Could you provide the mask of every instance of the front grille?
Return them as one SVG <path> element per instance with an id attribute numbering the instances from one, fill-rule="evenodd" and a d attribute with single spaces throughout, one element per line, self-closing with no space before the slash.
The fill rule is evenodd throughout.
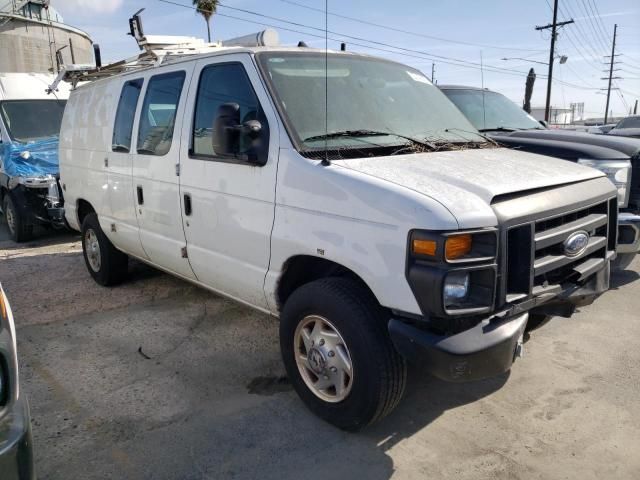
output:
<path id="1" fill-rule="evenodd" d="M 512 301 L 541 293 L 556 285 L 565 286 L 569 283 L 578 284 L 602 268 L 609 252 L 615 249 L 616 242 L 617 206 L 616 199 L 611 199 L 578 209 L 548 217 L 543 217 L 508 229 L 506 239 L 505 301 Z M 568 255 L 565 249 L 565 241 L 573 234 L 581 231 L 586 232 L 589 237 L 586 247 L 580 254 L 573 256 Z"/>

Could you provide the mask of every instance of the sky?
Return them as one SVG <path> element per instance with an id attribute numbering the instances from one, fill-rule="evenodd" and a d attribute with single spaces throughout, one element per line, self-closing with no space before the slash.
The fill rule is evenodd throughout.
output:
<path id="1" fill-rule="evenodd" d="M 368 1 L 328 0 L 329 48 L 339 49 L 340 41 L 347 42 L 347 49 L 393 59 L 420 69 L 430 78 L 433 64 L 437 83 L 483 86 L 502 93 L 517 103 L 522 104 L 526 74 L 532 66 L 538 75 L 546 76 L 549 57 L 550 31 L 535 31 L 535 26 L 544 26 L 552 21 L 552 0 L 420 0 Z M 621 78 L 613 84 L 620 89 L 612 91 L 610 109 L 615 116 L 624 116 L 640 96 L 640 3 L 636 0 L 559 0 L 558 21 L 573 19 L 576 23 L 560 28 L 556 45 L 556 54 L 569 57 L 564 65 L 555 61 L 552 106 L 568 108 L 570 104 L 584 102 L 585 117 L 602 117 L 604 113 L 607 81 L 600 79 L 608 75 L 608 64 L 614 25 L 618 23 L 615 75 Z M 86 31 L 101 48 L 103 60 L 116 60 L 135 55 L 138 50 L 134 40 L 128 35 L 128 18 L 140 8 L 146 8 L 142 16 L 146 34 L 185 35 L 206 38 L 206 23 L 193 9 L 189 0 L 53 0 L 51 4 L 63 15 L 66 23 Z M 324 48 L 325 0 L 223 0 L 212 20 L 212 40 L 221 40 L 258 31 L 267 26 L 276 27 L 282 45 L 294 45 L 302 39 L 311 47 Z M 544 107 L 547 79 L 537 77 L 531 105 Z M 248 12 L 253 12 L 272 17 L 265 18 Z"/>

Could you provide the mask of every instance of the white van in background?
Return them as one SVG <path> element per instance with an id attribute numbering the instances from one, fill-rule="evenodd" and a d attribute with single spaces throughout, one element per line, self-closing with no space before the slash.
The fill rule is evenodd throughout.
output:
<path id="1" fill-rule="evenodd" d="M 28 241 L 31 237 L 35 225 L 58 228 L 65 228 L 64 216 L 58 181 L 59 172 L 58 159 L 58 137 L 63 113 L 70 89 L 68 84 L 62 82 L 54 93 L 48 95 L 46 91 L 53 78 L 52 75 L 37 73 L 0 73 L 0 203 L 11 238 L 17 242 Z"/>
<path id="2" fill-rule="evenodd" d="M 358 429 L 388 414 L 401 399 L 406 379 L 406 359 L 422 361 L 425 369 L 450 382 L 472 380 L 505 372 L 521 352 L 523 333 L 544 323 L 552 315 L 570 316 L 577 305 L 588 304 L 608 288 L 610 262 L 616 247 L 616 190 L 601 172 L 567 162 L 497 147 L 477 132 L 449 100 L 420 72 L 400 63 L 344 52 L 322 52 L 306 48 L 218 47 L 201 54 L 169 55 L 154 64 L 84 84 L 72 92 L 63 118 L 59 148 L 67 223 L 81 232 L 84 255 L 89 274 L 101 285 L 113 285 L 125 279 L 128 257 L 136 258 L 198 285 L 280 318 L 282 358 L 294 388 L 313 412 L 343 429 Z"/>

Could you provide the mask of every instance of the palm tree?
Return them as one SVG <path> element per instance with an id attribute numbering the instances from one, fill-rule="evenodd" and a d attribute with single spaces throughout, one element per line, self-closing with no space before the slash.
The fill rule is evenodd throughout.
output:
<path id="1" fill-rule="evenodd" d="M 196 8 L 196 12 L 202 15 L 206 22 L 207 26 L 208 42 L 211 43 L 210 20 L 211 18 L 216 12 L 219 0 L 193 0 L 193 4 Z"/>

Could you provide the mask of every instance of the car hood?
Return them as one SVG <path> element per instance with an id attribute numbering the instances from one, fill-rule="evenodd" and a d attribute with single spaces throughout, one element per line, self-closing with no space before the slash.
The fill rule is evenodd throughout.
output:
<path id="1" fill-rule="evenodd" d="M 623 128 L 619 129 L 613 128 L 615 129 L 610 130 L 607 135 L 615 136 L 630 137 L 640 138 L 640 128 Z"/>
<path id="2" fill-rule="evenodd" d="M 531 139 L 571 143 L 576 144 L 589 145 L 597 147 L 604 148 L 620 153 L 624 157 L 632 157 L 640 152 L 640 140 L 610 136 L 613 130 L 606 135 L 597 135 L 589 133 L 562 130 L 544 129 L 527 130 L 515 131 L 510 133 L 500 132 L 495 132 L 491 134 L 492 138 L 527 139 Z"/>
<path id="3" fill-rule="evenodd" d="M 491 217 L 495 221 L 490 205 L 494 198 L 501 195 L 573 183 L 603 176 L 600 171 L 549 157 L 503 148 L 447 151 L 380 157 L 334 160 L 334 164 L 385 180 L 426 195 L 441 203 L 455 216 L 462 227 L 485 226 Z"/>

